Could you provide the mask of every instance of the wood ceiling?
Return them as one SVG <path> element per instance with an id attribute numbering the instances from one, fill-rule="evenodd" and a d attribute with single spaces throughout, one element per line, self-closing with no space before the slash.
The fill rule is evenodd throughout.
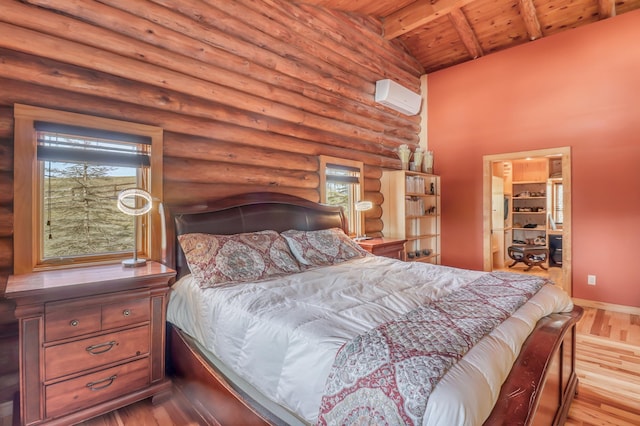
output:
<path id="1" fill-rule="evenodd" d="M 401 39 L 408 50 L 423 66 L 427 74 L 438 70 L 528 42 L 640 8 L 640 0 L 423 0 L 302 0 L 298 2 L 340 10 L 370 15 L 382 21 L 385 39 Z"/>

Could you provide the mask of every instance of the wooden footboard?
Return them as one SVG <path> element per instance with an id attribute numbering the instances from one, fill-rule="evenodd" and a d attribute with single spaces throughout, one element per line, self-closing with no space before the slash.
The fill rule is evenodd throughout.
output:
<path id="1" fill-rule="evenodd" d="M 578 380 L 575 370 L 576 324 L 583 314 L 583 309 L 576 305 L 572 312 L 564 314 L 553 314 L 541 319 L 525 343 L 507 379 L 503 385 L 497 402 L 490 416 L 484 424 L 485 426 L 502 425 L 562 425 L 566 419 L 570 405 L 577 391 Z"/>
<path id="2" fill-rule="evenodd" d="M 488 426 L 501 425 L 559 425 L 563 424 L 576 391 L 578 382 L 575 370 L 575 325 L 582 315 L 583 309 L 576 306 L 572 312 L 565 314 L 554 314 L 540 320 L 531 335 L 526 341 L 501 391 L 499 398 L 490 416 L 484 424 Z M 178 388 L 192 403 L 194 409 L 206 424 L 237 425 L 270 425 L 278 423 L 276 419 L 235 390 L 226 380 L 191 344 L 191 339 L 169 324 L 167 364 Z"/>

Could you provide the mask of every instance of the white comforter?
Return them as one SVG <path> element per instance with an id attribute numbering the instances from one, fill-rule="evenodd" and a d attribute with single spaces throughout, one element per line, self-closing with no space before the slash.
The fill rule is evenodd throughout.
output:
<path id="1" fill-rule="evenodd" d="M 238 374 L 275 402 L 288 408 L 310 423 L 316 422 L 326 379 L 338 349 L 353 337 L 397 316 L 409 311 L 432 299 L 437 299 L 480 276 L 483 272 L 464 270 L 416 262 L 403 262 L 381 257 L 370 256 L 337 265 L 319 268 L 277 279 L 249 284 L 238 284 L 201 290 L 190 276 L 184 277 L 173 286 L 168 309 L 168 320 L 188 333 Z M 424 423 L 430 425 L 477 425 L 482 423 L 490 413 L 505 379 L 524 341 L 540 318 L 554 312 L 572 310 L 572 300 L 558 287 L 549 285 L 544 287 L 526 304 L 474 347 L 443 377 L 430 396 Z"/>

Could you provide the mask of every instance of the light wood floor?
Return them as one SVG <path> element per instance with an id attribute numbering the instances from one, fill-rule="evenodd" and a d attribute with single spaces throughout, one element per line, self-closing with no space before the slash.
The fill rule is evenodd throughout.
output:
<path id="1" fill-rule="evenodd" d="M 625 426 L 640 425 L 640 316 L 620 313 L 585 307 L 585 314 L 578 325 L 576 368 L 579 379 L 579 388 L 578 393 L 571 407 L 566 425 L 574 426 L 581 425 L 606 425 Z"/>
<path id="2" fill-rule="evenodd" d="M 640 316 L 613 312 L 592 308 L 585 308 L 585 314 L 578 326 L 577 349 L 577 370 L 579 378 L 579 391 L 571 407 L 566 425 L 571 426 L 625 426 L 640 425 Z M 191 413 L 188 402 L 177 396 L 155 406 L 148 399 L 83 423 L 82 426 L 126 426 L 130 425 L 143 426 L 197 425 L 206 424 Z M 0 421 L 0 425 L 9 424 Z"/>
<path id="3" fill-rule="evenodd" d="M 577 345 L 576 368 L 579 380 L 578 394 L 571 407 L 565 426 L 640 426 L 640 316 L 621 313 L 592 308 L 585 308 L 585 313 L 577 328 Z M 526 273 L 546 277 L 561 286 L 562 272 L 561 268 L 550 268 L 546 271 L 535 267 Z M 523 272 L 526 265 L 518 264 L 511 269 L 504 268 L 513 272 Z"/>

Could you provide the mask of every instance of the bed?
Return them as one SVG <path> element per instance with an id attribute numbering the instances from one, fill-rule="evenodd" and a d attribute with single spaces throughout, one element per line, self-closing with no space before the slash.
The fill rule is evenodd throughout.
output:
<path id="1" fill-rule="evenodd" d="M 497 279 L 483 272 L 406 262 L 366 255 L 355 255 L 339 262 L 301 267 L 300 271 L 281 273 L 249 283 L 233 283 L 202 289 L 191 272 L 183 248 L 201 247 L 210 235 L 258 235 L 267 230 L 282 236 L 294 229 L 294 236 L 338 231 L 347 227 L 342 209 L 312 202 L 288 195 L 272 193 L 252 193 L 190 205 L 165 205 L 162 210 L 165 224 L 164 262 L 178 271 L 178 280 L 172 290 L 168 312 L 168 366 L 179 391 L 185 394 L 205 424 L 333 424 L 327 406 L 334 408 L 327 378 L 340 379 L 345 373 L 338 370 L 336 353 L 349 353 L 347 343 L 360 342 L 360 337 L 406 315 L 411 315 L 426 302 L 445 300 L 479 280 Z M 542 306 L 538 299 L 519 308 L 495 330 L 483 337 L 436 381 L 418 424 L 563 424 L 577 388 L 575 369 L 575 326 L 583 311 L 558 295 L 548 303 L 554 307 L 541 318 L 533 320 L 525 315 L 542 315 L 529 305 Z M 481 360 L 480 351 L 496 346 L 513 354 Z M 555 286 L 545 285 L 533 298 L 555 297 Z M 485 373 L 498 357 L 506 365 L 498 368 L 495 377 Z M 300 265 L 308 259 L 297 257 L 295 238 L 286 240 Z M 528 329 L 523 337 L 510 337 L 509 326 L 515 330 Z M 234 311 L 217 313 L 225 307 L 252 309 L 250 313 Z M 460 395 L 462 408 L 445 405 Z M 205 239 L 191 246 L 187 242 L 195 235 Z M 419 287 L 406 283 L 414 276 L 418 277 Z M 422 283 L 427 275 L 432 276 L 434 284 Z M 191 266 L 199 273 L 198 266 L 191 258 Z"/>

